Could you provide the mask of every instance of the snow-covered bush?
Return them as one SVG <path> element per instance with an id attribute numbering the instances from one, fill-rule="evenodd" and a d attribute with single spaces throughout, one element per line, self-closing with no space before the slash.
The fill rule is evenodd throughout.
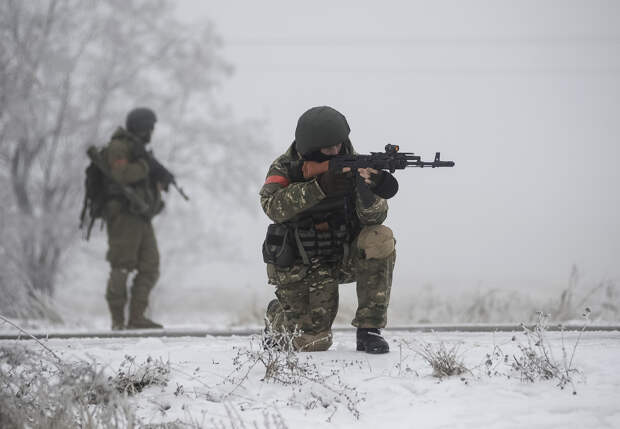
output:
<path id="1" fill-rule="evenodd" d="M 342 404 L 357 420 L 360 415 L 359 406 L 361 402 L 365 400 L 364 394 L 352 386 L 344 382 L 340 374 L 341 369 L 334 366 L 324 369 L 320 367 L 313 361 L 312 353 L 298 353 L 293 346 L 294 339 L 301 335 L 301 331 L 287 332 L 278 332 L 269 328 L 259 336 L 251 336 L 249 347 L 235 347 L 236 354 L 233 360 L 234 372 L 227 377 L 227 382 L 235 385 L 228 395 L 235 392 L 250 376 L 253 370 L 258 367 L 264 370 L 261 381 L 275 383 L 293 388 L 291 394 L 287 401 L 287 405 L 296 405 L 308 409 L 324 409 L 330 413 L 328 422 Z"/>
<path id="2" fill-rule="evenodd" d="M 523 333 L 526 338 L 526 342 L 517 344 L 518 352 L 514 354 L 511 364 L 511 369 L 519 376 L 522 381 L 533 382 L 540 380 L 552 380 L 557 382 L 558 387 L 564 389 L 567 385 L 571 385 L 573 389 L 573 394 L 576 394 L 574 383 L 575 377 L 581 372 L 573 366 L 575 354 L 581 335 L 573 345 L 570 351 L 562 340 L 562 359 L 556 358 L 546 338 L 549 315 L 539 311 L 537 323 L 531 328 L 523 325 Z M 590 312 L 587 307 L 582 316 L 587 322 Z"/>
<path id="3" fill-rule="evenodd" d="M 23 347 L 13 345 L 0 347 L 0 427 L 9 429 L 16 428 L 89 428 L 125 428 L 134 426 L 136 419 L 125 397 L 120 394 L 104 373 L 103 368 L 93 361 L 62 362 L 52 355 Z"/>
<path id="4" fill-rule="evenodd" d="M 461 375 L 469 371 L 464 364 L 460 348 L 461 344 L 457 343 L 450 346 L 443 341 L 437 343 L 433 343 L 422 341 L 417 341 L 411 344 L 406 342 L 404 343 L 426 362 L 433 370 L 432 376 L 439 378 Z"/>
<path id="5" fill-rule="evenodd" d="M 160 386 L 166 386 L 170 377 L 170 362 L 165 362 L 160 359 L 154 359 L 149 356 L 143 364 L 136 364 L 135 357 L 126 355 L 125 358 L 115 376 L 111 378 L 111 382 L 118 391 L 130 395 L 141 392 L 144 388 L 151 385 Z"/>

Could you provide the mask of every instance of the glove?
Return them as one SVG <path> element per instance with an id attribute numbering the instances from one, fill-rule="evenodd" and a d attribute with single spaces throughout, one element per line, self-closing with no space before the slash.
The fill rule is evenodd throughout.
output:
<path id="1" fill-rule="evenodd" d="M 366 209 L 372 206 L 377 200 L 376 196 L 371 189 L 369 184 L 366 183 L 364 179 L 359 175 L 357 175 L 357 184 L 356 188 L 362 204 L 362 208 Z"/>
<path id="2" fill-rule="evenodd" d="M 352 193 L 354 188 L 355 183 L 351 173 L 337 173 L 332 171 L 328 171 L 317 176 L 317 182 L 327 197 L 334 197 L 347 195 Z"/>
<path id="3" fill-rule="evenodd" d="M 372 191 L 376 195 L 384 199 L 389 199 L 393 197 L 398 191 L 399 186 L 397 181 L 395 177 L 390 173 L 386 171 L 382 170 L 377 174 L 371 174 L 370 180 L 371 182 L 368 186 Z"/>

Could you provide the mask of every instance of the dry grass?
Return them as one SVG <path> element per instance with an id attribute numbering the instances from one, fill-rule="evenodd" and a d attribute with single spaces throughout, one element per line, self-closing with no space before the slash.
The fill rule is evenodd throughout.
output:
<path id="1" fill-rule="evenodd" d="M 170 362 L 165 362 L 161 359 L 154 359 L 149 356 L 143 364 L 136 364 L 135 357 L 126 355 L 117 372 L 114 377 L 109 380 L 118 392 L 131 395 L 141 392 L 146 386 L 167 386 L 170 376 Z"/>
<path id="2" fill-rule="evenodd" d="M 569 384 L 572 388 L 572 393 L 576 394 L 574 382 L 576 376 L 582 373 L 574 365 L 574 358 L 583 330 L 576 341 L 570 349 L 566 346 L 562 332 L 562 359 L 556 359 L 547 339 L 547 331 L 549 315 L 540 311 L 536 325 L 530 329 L 523 324 L 523 335 L 527 338 L 525 342 L 517 344 L 518 352 L 512 356 L 511 369 L 519 376 L 522 381 L 533 382 L 540 380 L 554 380 L 562 390 Z M 582 315 L 588 323 L 590 311 L 588 307 Z"/>
<path id="3" fill-rule="evenodd" d="M 47 353 L 42 353 L 16 345 L 0 349 L 0 427 L 8 429 L 15 428 L 112 428 L 133 428 L 136 424 L 136 419 L 126 400 L 109 381 L 102 368 L 94 362 L 61 362 Z"/>
<path id="4" fill-rule="evenodd" d="M 457 343 L 450 346 L 443 342 L 433 343 L 422 341 L 417 341 L 413 344 L 405 342 L 405 345 L 424 360 L 433 370 L 432 374 L 434 377 L 441 378 L 461 375 L 469 371 L 464 364 L 460 350 L 461 344 Z"/>
<path id="5" fill-rule="evenodd" d="M 127 396 L 140 392 L 146 387 L 152 385 L 167 385 L 170 371 L 169 364 L 149 357 L 144 364 L 136 364 L 135 358 L 127 356 L 116 373 L 112 376 L 106 374 L 105 368 L 94 361 L 77 360 L 73 361 L 65 361 L 56 353 L 40 341 L 33 337 L 39 348 L 31 348 L 18 343 L 0 347 L 0 427 L 4 429 L 23 428 L 45 429 L 66 428 L 133 428 L 139 423 L 135 417 L 132 409 L 127 400 Z M 27 336 L 31 336 L 27 331 L 0 315 L 0 319 L 14 326 Z"/>
<path id="6" fill-rule="evenodd" d="M 233 360 L 234 370 L 227 379 L 228 383 L 234 384 L 234 388 L 226 396 L 230 396 L 248 380 L 254 368 L 260 368 L 264 370 L 261 381 L 278 384 L 291 387 L 292 392 L 286 403 L 290 405 L 298 405 L 307 410 L 316 409 L 323 409 L 329 412 L 328 422 L 342 405 L 358 420 L 360 416 L 359 406 L 365 399 L 364 395 L 353 386 L 346 384 L 341 377 L 339 368 L 332 368 L 324 372 L 313 360 L 311 353 L 298 353 L 293 346 L 293 342 L 302 332 L 296 331 L 291 333 L 275 331 L 268 328 L 262 335 L 251 337 L 249 347 L 236 348 L 236 355 Z"/>

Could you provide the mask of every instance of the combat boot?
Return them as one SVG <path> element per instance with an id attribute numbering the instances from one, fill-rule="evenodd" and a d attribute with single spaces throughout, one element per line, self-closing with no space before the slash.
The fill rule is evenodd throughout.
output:
<path id="1" fill-rule="evenodd" d="M 163 325 L 155 322 L 143 316 L 140 317 L 130 318 L 129 323 L 128 321 L 127 329 L 163 329 Z"/>
<path id="2" fill-rule="evenodd" d="M 373 328 L 357 328 L 357 351 L 364 351 L 371 354 L 381 354 L 389 352 L 389 346 L 386 340 L 382 337 L 379 329 Z"/>
<path id="3" fill-rule="evenodd" d="M 145 317 L 144 314 L 147 306 L 147 302 L 139 300 L 132 299 L 130 303 L 130 314 L 129 321 L 127 325 L 127 329 L 162 329 L 164 326 Z"/>

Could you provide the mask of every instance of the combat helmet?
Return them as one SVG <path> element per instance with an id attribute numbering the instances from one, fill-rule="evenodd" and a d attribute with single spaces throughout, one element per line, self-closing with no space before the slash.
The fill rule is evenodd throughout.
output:
<path id="1" fill-rule="evenodd" d="M 143 131 L 147 130 L 152 129 L 157 120 L 155 113 L 152 109 L 145 107 L 141 107 L 133 109 L 129 112 L 126 118 L 126 128 L 129 132 L 133 133 L 138 134 Z"/>
<path id="2" fill-rule="evenodd" d="M 350 128 L 344 115 L 333 108 L 328 106 L 319 106 L 311 108 L 302 114 L 298 121 L 295 133 L 296 149 L 302 155 L 306 155 L 326 147 L 334 146 L 338 144 L 343 143 L 347 140 L 350 132 Z"/>

